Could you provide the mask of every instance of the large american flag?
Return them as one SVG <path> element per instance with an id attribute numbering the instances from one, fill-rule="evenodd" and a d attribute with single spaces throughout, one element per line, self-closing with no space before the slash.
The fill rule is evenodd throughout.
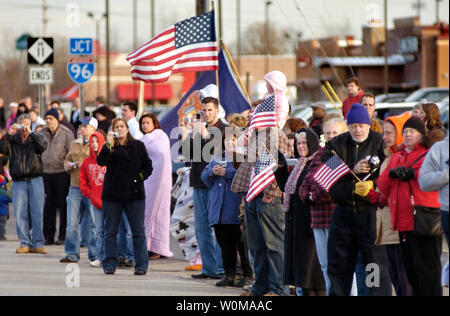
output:
<path id="1" fill-rule="evenodd" d="M 256 163 L 255 163 L 250 181 L 249 189 L 246 198 L 247 202 L 250 202 L 259 194 L 269 185 L 275 180 L 275 176 L 273 172 L 273 168 L 277 166 L 277 163 L 265 148 L 260 154 Z"/>
<path id="2" fill-rule="evenodd" d="M 134 80 L 141 80 L 150 83 L 158 83 L 167 81 L 171 74 L 188 71 L 209 71 L 218 69 L 218 52 L 215 29 L 214 10 L 202 15 L 187 19 L 177 23 L 163 32 L 128 55 L 127 59 L 132 66 L 131 75 Z"/>
<path id="3" fill-rule="evenodd" d="M 249 130 L 258 129 L 258 128 L 277 127 L 276 117 L 275 102 L 275 97 L 274 95 L 266 99 L 263 103 L 262 103 L 251 113 L 251 117 L 250 121 Z"/>
<path id="4" fill-rule="evenodd" d="M 329 192 L 329 191 L 334 184 L 351 171 L 347 165 L 340 159 L 334 154 L 329 160 L 322 164 L 320 168 L 317 170 L 313 176 L 313 179 L 324 189 Z"/>

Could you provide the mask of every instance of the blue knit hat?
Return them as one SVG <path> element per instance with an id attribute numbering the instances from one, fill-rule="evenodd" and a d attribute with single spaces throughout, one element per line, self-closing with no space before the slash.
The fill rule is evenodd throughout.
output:
<path id="1" fill-rule="evenodd" d="M 58 120 L 59 120 L 59 114 L 57 110 L 52 108 L 53 109 L 48 110 L 45 114 L 44 118 L 48 116 L 49 115 L 53 116 L 54 117 Z"/>
<path id="2" fill-rule="evenodd" d="M 371 125 L 371 121 L 368 113 L 365 107 L 362 105 L 358 103 L 354 103 L 350 109 L 347 115 L 347 124 L 366 124 Z"/>

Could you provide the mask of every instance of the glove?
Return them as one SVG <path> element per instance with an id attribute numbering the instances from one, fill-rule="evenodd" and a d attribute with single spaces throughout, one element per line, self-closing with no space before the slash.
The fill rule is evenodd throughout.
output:
<path id="1" fill-rule="evenodd" d="M 399 168 L 391 169 L 389 172 L 389 176 L 394 179 L 398 179 L 401 181 L 409 181 L 409 180 L 414 178 L 414 172 L 415 170 L 411 168 L 401 167 L 397 167 Z"/>
<path id="2" fill-rule="evenodd" d="M 374 187 L 373 181 L 366 181 L 364 182 L 360 182 L 356 183 L 355 188 L 355 194 L 356 194 L 362 197 L 366 197 L 369 193 Z"/>
<path id="3" fill-rule="evenodd" d="M 369 203 L 374 204 L 376 204 L 379 208 L 383 208 L 387 206 L 388 204 L 387 197 L 371 189 L 367 197 L 369 201 Z"/>

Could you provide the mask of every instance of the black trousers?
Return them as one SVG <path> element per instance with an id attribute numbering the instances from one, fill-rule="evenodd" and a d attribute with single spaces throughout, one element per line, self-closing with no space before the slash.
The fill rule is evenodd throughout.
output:
<path id="1" fill-rule="evenodd" d="M 248 254 L 245 245 L 241 238 L 241 234 L 240 225 L 219 225 L 214 226 L 217 241 L 221 249 L 223 263 L 226 276 L 234 276 L 237 262 L 237 254 L 238 252 L 241 260 L 241 267 L 245 278 L 246 277 L 253 277 L 253 272 L 248 259 Z"/>
<path id="2" fill-rule="evenodd" d="M 392 282 L 397 296 L 412 296 L 412 288 L 408 280 L 401 253 L 401 248 L 400 244 L 393 244 L 391 245 L 385 245 L 388 257 L 389 265 L 389 269 Z"/>
<path id="3" fill-rule="evenodd" d="M 374 296 L 387 296 L 392 295 L 390 278 L 385 249 L 379 246 L 375 246 L 376 232 L 376 209 L 357 212 L 355 213 L 351 210 L 344 209 L 338 206 L 333 213 L 330 229 L 328 243 L 328 274 L 331 284 L 331 291 L 330 295 L 337 296 L 348 296 L 350 295 L 356 264 L 358 252 L 361 253 L 364 265 L 368 268 L 370 268 L 372 264 L 376 264 L 380 271 L 379 286 L 373 286 L 369 288 L 369 295 Z M 369 269 L 370 273 L 375 270 Z"/>
<path id="4" fill-rule="evenodd" d="M 59 211 L 59 218 L 60 216 L 58 239 L 61 240 L 65 240 L 65 236 L 67 220 L 67 206 L 66 199 L 68 194 L 70 183 L 70 175 L 65 172 L 61 173 L 53 174 L 43 174 L 44 187 L 45 191 L 45 203 L 44 207 L 43 230 L 45 241 L 54 241 L 56 232 L 56 216 L 57 208 Z"/>
<path id="5" fill-rule="evenodd" d="M 407 232 L 400 232 L 400 241 L 401 253 L 403 261 L 409 281 L 413 289 L 413 296 L 442 296 L 441 277 L 441 263 L 440 259 L 442 250 L 442 237 L 434 237 L 413 235 L 415 234 L 411 231 Z"/>

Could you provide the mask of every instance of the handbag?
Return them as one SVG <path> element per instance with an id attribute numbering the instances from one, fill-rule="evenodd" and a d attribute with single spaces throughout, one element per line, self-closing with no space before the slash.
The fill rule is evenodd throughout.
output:
<path id="1" fill-rule="evenodd" d="M 412 191 L 411 183 L 408 181 L 410 191 L 411 195 L 411 201 L 413 206 L 414 218 L 414 234 L 421 236 L 438 237 L 442 235 L 441 219 L 440 208 L 435 208 L 415 205 L 413 196 Z M 418 161 L 427 154 L 424 154 L 411 164 L 410 168 Z"/>

